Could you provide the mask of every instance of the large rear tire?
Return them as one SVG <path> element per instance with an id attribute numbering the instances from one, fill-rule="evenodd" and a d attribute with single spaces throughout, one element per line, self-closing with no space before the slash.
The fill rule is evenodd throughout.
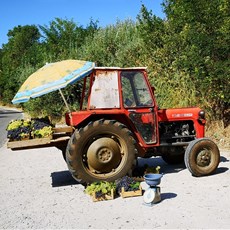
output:
<path id="1" fill-rule="evenodd" d="M 185 164 L 188 169 L 192 174 L 194 176 L 198 176 L 196 177 L 209 175 L 213 173 L 215 173 L 214 172 L 218 166 L 220 161 L 220 155 L 219 150 L 217 146 L 212 140 L 205 138 L 200 138 L 202 139 L 197 139 L 191 142 L 190 143 L 187 148 L 185 152 L 185 156 L 184 158 Z"/>
<path id="2" fill-rule="evenodd" d="M 83 128 L 75 131 L 68 143 L 66 153 L 66 159 L 68 167 L 73 177 L 80 183 L 90 183 L 96 181 L 113 181 L 125 175 L 130 172 L 135 162 L 137 151 L 135 145 L 135 141 L 130 131 L 122 124 L 113 120 L 102 120 L 91 122 Z"/>

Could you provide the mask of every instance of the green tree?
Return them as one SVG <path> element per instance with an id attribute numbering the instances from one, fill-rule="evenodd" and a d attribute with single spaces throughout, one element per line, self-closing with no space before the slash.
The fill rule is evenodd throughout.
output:
<path id="1" fill-rule="evenodd" d="M 97 29 L 97 22 L 94 22 L 91 18 L 90 24 L 85 28 L 81 27 L 83 26 L 78 26 L 73 20 L 69 20 L 65 19 L 55 18 L 55 20 L 51 21 L 49 26 L 39 26 L 42 32 L 43 42 L 46 48 L 46 55 L 47 53 L 46 61 L 50 62 L 58 60 L 73 58 L 77 59 L 79 55 L 78 53 L 80 48 L 84 43 L 86 37 L 89 36 L 91 37 Z"/>
<path id="2" fill-rule="evenodd" d="M 212 0 L 214 1 L 201 0 L 183 1 L 167 0 L 165 3 L 165 9 L 171 30 L 183 41 L 182 45 L 183 49 L 180 53 L 181 58 L 176 59 L 176 65 L 186 70 L 193 79 L 197 92 L 197 96 L 201 96 L 202 99 L 212 115 L 212 119 L 224 119 L 226 112 L 230 106 L 229 85 L 230 79 L 229 69 L 230 61 L 229 57 L 230 53 L 230 46 L 229 48 L 230 38 L 229 34 L 230 28 L 230 2 L 226 0 Z"/>
<path id="3" fill-rule="evenodd" d="M 5 67 L 5 64 L 9 65 L 14 68 L 25 63 L 36 64 L 36 54 L 34 50 L 35 45 L 37 45 L 39 41 L 40 35 L 38 28 L 34 25 L 28 26 L 30 25 L 22 26 L 18 25 L 20 26 L 14 27 L 11 31 L 10 29 L 7 35 L 9 40 L 7 44 L 3 45 L 3 58 L 2 60 Z"/>
<path id="4" fill-rule="evenodd" d="M 31 66 L 35 67 L 39 61 L 39 56 L 36 50 L 39 45 L 39 41 L 40 35 L 38 28 L 34 25 L 30 26 L 19 26 L 15 27 L 11 30 L 9 30 L 8 35 L 9 40 L 7 44 L 4 44 L 1 53 L 1 74 L 0 85 L 2 92 L 2 100 L 7 103 L 11 101 L 15 93 L 18 89 L 21 83 L 25 79 L 20 79 L 21 73 L 27 66 Z"/>
<path id="5" fill-rule="evenodd" d="M 205 108 L 212 119 L 224 119 L 229 116 L 230 99 L 229 95 L 229 67 L 230 19 L 229 14 L 230 10 L 229 1 L 225 0 L 193 0 L 189 1 L 179 0 L 164 0 L 163 5 L 166 16 L 164 20 L 156 16 L 143 5 L 136 21 L 129 20 L 117 22 L 104 28 L 99 28 L 96 23 L 91 19 L 86 29 L 71 20 L 57 18 L 46 25 L 39 27 L 42 35 L 42 40 L 37 26 L 18 26 L 8 32 L 9 41 L 0 51 L 1 62 L 0 67 L 0 94 L 5 101 L 9 102 L 23 81 L 33 72 L 47 62 L 54 62 L 60 60 L 72 58 L 93 61 L 99 66 L 118 66 L 122 67 L 133 66 L 148 66 L 150 80 L 156 87 L 157 99 L 161 107 L 198 106 Z M 41 107 L 40 99 L 46 102 L 42 109 L 43 113 L 50 113 L 50 107 L 54 111 L 54 115 L 64 112 L 62 102 L 55 104 L 52 98 L 53 93 L 25 104 L 25 109 L 39 111 Z M 71 101 L 78 101 L 77 93 L 80 89 L 82 84 L 78 83 L 71 88 L 66 88 L 64 92 Z"/>
<path id="6" fill-rule="evenodd" d="M 142 41 L 140 37 L 139 33 L 134 22 L 130 20 L 127 20 L 123 22 L 119 21 L 114 25 L 110 25 L 105 27 L 106 28 L 101 28 L 95 33 L 93 37 L 87 37 L 86 41 L 82 49 L 82 53 L 81 57 L 87 60 L 91 60 L 97 63 L 97 66 L 118 66 L 123 67 L 140 65 L 140 59 L 142 55 Z"/>
<path id="7" fill-rule="evenodd" d="M 141 14 L 138 18 L 139 22 L 139 27 L 145 46 L 147 57 L 147 64 L 151 69 L 150 74 L 152 81 L 156 86 L 160 103 L 163 107 L 176 106 L 191 106 L 198 105 L 205 107 L 212 119 L 223 119 L 229 107 L 229 52 L 229 33 L 230 29 L 229 8 L 229 1 L 225 0 L 215 0 L 211 1 L 203 0 L 200 1 L 196 0 L 189 1 L 177 0 L 165 0 L 163 5 L 166 15 L 166 20 L 160 20 L 142 5 Z"/>

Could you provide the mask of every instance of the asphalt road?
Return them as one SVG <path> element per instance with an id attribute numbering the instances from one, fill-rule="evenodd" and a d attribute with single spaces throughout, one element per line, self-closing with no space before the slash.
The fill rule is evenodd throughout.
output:
<path id="1" fill-rule="evenodd" d="M 62 157 L 61 151 L 53 147 L 13 151 L 7 148 L 5 143 L 6 139 L 6 127 L 10 120 L 24 118 L 21 112 L 0 107 L 0 131 L 1 135 L 0 146 L 0 229 L 229 229 L 230 223 L 230 188 L 229 184 L 230 172 L 230 150 L 221 150 L 221 160 L 218 168 L 215 174 L 210 176 L 197 178 L 192 176 L 183 164 L 171 166 L 166 164 L 161 158 L 138 159 L 138 163 L 141 167 L 146 164 L 150 166 L 160 166 L 163 177 L 160 185 L 161 189 L 161 202 L 152 206 L 145 206 L 142 196 L 126 198 L 117 197 L 113 200 L 97 202 L 93 202 L 90 196 L 84 193 L 84 186 L 78 183 L 71 177 L 66 164 Z"/>
<path id="2" fill-rule="evenodd" d="M 160 186 L 161 188 L 161 202 L 150 207 L 145 205 L 142 196 L 126 198 L 117 197 L 113 200 L 93 202 L 91 197 L 84 193 L 84 187 L 73 180 L 62 157 L 62 152 L 53 147 L 39 149 L 12 151 L 4 146 L 0 148 L 0 229 L 45 229 L 49 230 L 54 229 L 229 229 L 230 223 L 230 188 L 229 184 L 230 172 L 230 151 L 221 151 L 221 162 L 215 174 L 210 176 L 197 178 L 192 176 L 186 168 L 182 165 L 168 166 L 161 158 L 139 159 L 139 166 L 146 164 L 153 166 L 160 165 L 163 176 Z"/>
<path id="3" fill-rule="evenodd" d="M 24 118 L 23 117 L 23 113 L 17 110 L 13 109 L 7 108 L 0 106 L 0 147 L 2 147 L 6 140 L 7 136 L 7 132 L 6 130 L 7 126 L 11 120 L 18 119 Z"/>

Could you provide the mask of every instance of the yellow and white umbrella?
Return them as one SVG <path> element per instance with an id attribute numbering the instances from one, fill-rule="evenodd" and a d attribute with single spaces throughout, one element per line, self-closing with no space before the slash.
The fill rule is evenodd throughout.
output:
<path id="1" fill-rule="evenodd" d="M 69 84 L 72 84 L 90 74 L 95 66 L 94 62 L 85 61 L 77 60 L 66 60 L 47 64 L 28 77 L 19 90 L 11 102 L 14 104 L 26 102 L 31 98 L 38 97 L 48 93 L 65 87 Z"/>

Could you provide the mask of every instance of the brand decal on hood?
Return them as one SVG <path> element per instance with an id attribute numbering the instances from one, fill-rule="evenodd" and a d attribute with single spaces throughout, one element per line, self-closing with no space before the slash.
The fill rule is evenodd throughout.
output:
<path id="1" fill-rule="evenodd" d="M 191 117 L 194 115 L 191 113 L 185 113 L 181 114 L 172 114 L 173 119 L 174 118 L 183 117 Z"/>

